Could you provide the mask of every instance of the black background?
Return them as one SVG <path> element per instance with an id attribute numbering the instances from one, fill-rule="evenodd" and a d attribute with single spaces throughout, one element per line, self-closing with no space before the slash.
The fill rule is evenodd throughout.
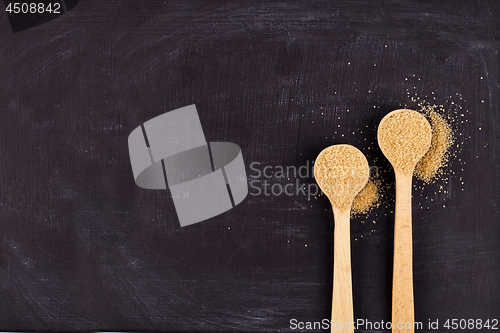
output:
<path id="1" fill-rule="evenodd" d="M 207 141 L 232 141 L 241 147 L 250 181 L 255 173 L 249 167 L 253 161 L 265 166 L 302 166 L 331 144 L 350 143 L 364 150 L 371 165 L 379 167 L 389 188 L 379 209 L 352 220 L 352 257 L 355 317 L 374 321 L 390 321 L 393 225 L 393 173 L 376 146 L 376 125 L 387 112 L 405 106 L 417 108 L 414 96 L 441 104 L 454 120 L 458 146 L 447 170 L 451 179 L 423 187 L 417 180 L 413 203 L 415 313 L 417 321 L 440 320 L 441 330 L 445 319 L 500 319 L 499 110 L 500 7 L 498 1 L 318 1 L 279 3 L 195 1 L 88 1 L 81 1 L 73 10 L 48 23 L 14 34 L 5 15 L 0 22 L 0 330 L 290 331 L 290 320 L 311 321 L 329 318 L 331 306 L 333 215 L 325 197 L 308 199 L 303 196 L 248 196 L 235 210 L 181 229 L 168 191 L 143 190 L 135 185 L 128 157 L 127 135 L 142 122 L 170 110 L 196 103 Z M 271 184 L 288 184 L 297 179 L 272 179 Z M 313 185 L 312 178 L 298 180 Z"/>

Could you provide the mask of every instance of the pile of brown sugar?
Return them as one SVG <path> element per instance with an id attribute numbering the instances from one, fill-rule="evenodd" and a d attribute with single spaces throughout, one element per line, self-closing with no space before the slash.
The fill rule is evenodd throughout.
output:
<path id="1" fill-rule="evenodd" d="M 380 192 L 381 181 L 378 179 L 370 179 L 363 189 L 360 191 L 353 201 L 351 209 L 353 214 L 364 214 L 369 213 L 371 209 L 376 208 L 380 205 L 380 200 L 382 196 Z"/>
<path id="2" fill-rule="evenodd" d="M 433 134 L 430 149 L 417 164 L 414 173 L 414 175 L 426 183 L 430 183 L 439 176 L 443 174 L 443 168 L 447 165 L 450 155 L 449 150 L 454 141 L 453 135 L 451 127 L 444 117 L 436 111 L 437 106 L 425 105 L 421 105 L 420 111 L 428 118 L 431 125 Z"/>

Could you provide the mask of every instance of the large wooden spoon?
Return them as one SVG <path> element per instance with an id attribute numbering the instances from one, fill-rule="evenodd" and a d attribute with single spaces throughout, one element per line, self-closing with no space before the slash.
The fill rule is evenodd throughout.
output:
<path id="1" fill-rule="evenodd" d="M 394 249 L 392 303 L 392 332 L 399 332 L 414 333 L 414 312 L 412 242 L 411 198 L 412 184 L 412 177 L 416 164 L 426 153 L 430 147 L 432 135 L 431 126 L 424 116 L 416 111 L 405 109 L 400 109 L 391 112 L 384 117 L 378 126 L 378 142 L 382 151 L 394 168 L 396 181 L 395 227 L 394 234 Z"/>
<path id="2" fill-rule="evenodd" d="M 354 333 L 353 324 L 354 320 L 352 296 L 352 285 L 350 243 L 350 212 L 353 199 L 366 184 L 369 178 L 369 165 L 363 153 L 353 146 L 342 144 L 325 148 L 318 156 L 314 165 L 314 174 L 316 181 L 321 189 L 330 200 L 333 210 L 335 222 L 334 233 L 334 261 L 332 307 L 332 321 L 331 332 Z"/>

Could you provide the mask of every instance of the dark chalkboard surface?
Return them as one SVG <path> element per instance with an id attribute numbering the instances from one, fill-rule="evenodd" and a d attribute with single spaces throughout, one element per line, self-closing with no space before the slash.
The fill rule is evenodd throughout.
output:
<path id="1" fill-rule="evenodd" d="M 290 321 L 310 322 L 330 318 L 333 244 L 333 215 L 325 196 L 290 195 L 257 195 L 252 187 L 247 198 L 234 209 L 208 220 L 181 229 L 169 191 L 142 190 L 134 183 L 126 141 L 131 131 L 143 122 L 168 111 L 196 103 L 207 141 L 231 141 L 241 147 L 249 181 L 256 179 L 256 169 L 309 165 L 324 147 L 338 143 L 352 143 L 366 154 L 370 164 L 386 172 L 388 189 L 382 205 L 370 213 L 351 220 L 352 258 L 355 317 L 373 322 L 390 321 L 393 229 L 393 174 L 376 145 L 376 126 L 385 114 L 402 106 L 417 107 L 416 96 L 443 105 L 448 115 L 461 120 L 454 123 L 458 147 L 446 170 L 450 177 L 422 188 L 417 180 L 413 198 L 415 319 L 423 323 L 422 332 L 451 332 L 443 326 L 447 319 L 500 319 L 499 94 L 500 4 L 496 1 L 316 1 L 265 3 L 250 1 L 111 1 L 87 0 L 55 20 L 14 34 L 4 12 L 0 27 L 0 331 L 232 331 L 293 332 Z M 315 184 L 304 168 L 304 177 L 259 178 L 273 184 Z M 439 321 L 439 330 L 428 329 L 428 321 Z M 389 332 L 361 326 L 358 332 Z"/>

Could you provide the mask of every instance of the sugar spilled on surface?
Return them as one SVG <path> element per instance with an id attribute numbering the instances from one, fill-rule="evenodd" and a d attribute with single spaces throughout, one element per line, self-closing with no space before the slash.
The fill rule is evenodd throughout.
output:
<path id="1" fill-rule="evenodd" d="M 447 119 L 444 115 L 444 111 L 443 106 L 433 105 L 421 103 L 415 111 L 424 114 L 429 121 L 432 129 L 432 137 L 431 146 L 429 150 L 417 164 L 413 175 L 425 183 L 431 183 L 439 179 L 443 179 L 447 176 L 445 172 L 447 166 L 451 155 L 451 149 L 455 140 L 453 131 L 450 123 L 451 119 Z M 391 186 L 384 186 L 382 179 L 371 177 L 369 181 L 363 189 L 355 198 L 352 205 L 352 212 L 354 215 L 369 214 L 374 208 L 378 208 L 381 204 L 384 193 Z"/>
<path id="2" fill-rule="evenodd" d="M 374 208 L 379 207 L 382 194 L 380 191 L 381 181 L 372 177 L 361 191 L 357 195 L 353 201 L 352 205 L 351 210 L 354 215 L 361 214 L 366 214 L 370 212 Z"/>
<path id="3" fill-rule="evenodd" d="M 426 183 L 431 183 L 436 179 L 444 175 L 444 169 L 449 161 L 450 149 L 454 142 L 452 129 L 450 125 L 443 116 L 435 110 L 439 107 L 435 105 L 420 105 L 420 112 L 424 114 L 428 119 L 431 125 L 433 134 L 430 149 L 417 164 L 414 173 L 415 176 Z"/>

